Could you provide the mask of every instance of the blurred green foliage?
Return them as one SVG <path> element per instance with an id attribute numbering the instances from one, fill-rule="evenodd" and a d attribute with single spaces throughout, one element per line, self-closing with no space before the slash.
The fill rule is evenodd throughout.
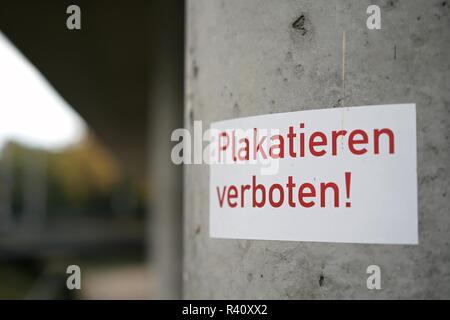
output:
<path id="1" fill-rule="evenodd" d="M 81 142 L 61 150 L 51 151 L 36 149 L 14 142 L 8 143 L 2 151 L 0 165 L 6 165 L 10 167 L 13 182 L 12 201 L 12 208 L 14 215 L 20 214 L 23 208 L 24 175 L 27 167 L 31 161 L 38 161 L 42 163 L 42 167 L 45 172 L 47 191 L 47 210 L 49 216 L 62 213 L 67 214 L 107 214 L 111 212 L 112 199 L 117 192 L 121 192 L 125 188 L 130 189 L 137 202 L 136 206 L 138 211 L 143 211 L 145 199 L 145 187 L 132 180 L 126 175 L 110 152 L 92 135 L 87 135 Z"/>

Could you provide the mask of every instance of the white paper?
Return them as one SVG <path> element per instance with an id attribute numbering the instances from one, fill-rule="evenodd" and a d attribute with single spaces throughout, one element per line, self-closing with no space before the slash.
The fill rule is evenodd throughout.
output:
<path id="1" fill-rule="evenodd" d="M 211 129 L 229 133 L 228 142 L 223 135 L 219 146 L 219 133 L 211 145 L 215 160 L 221 152 L 222 161 L 229 160 L 227 164 L 210 164 L 210 236 L 216 238 L 279 240 L 326 242 L 396 244 L 418 244 L 416 137 L 416 113 L 414 104 L 385 105 L 313 110 L 248 117 L 212 123 Z M 269 139 L 275 131 L 284 138 L 284 159 L 272 160 L 279 163 L 274 168 L 267 169 L 268 163 L 249 163 L 243 160 L 233 161 L 231 142 L 232 131 L 238 129 L 247 130 L 236 139 L 248 138 L 250 142 L 252 129 L 266 134 Z M 242 192 L 242 186 L 252 186 L 253 175 L 257 184 L 265 184 L 266 201 L 263 207 L 253 207 L 253 191 L 247 189 Z M 322 132 L 327 140 L 326 146 L 312 146 L 314 151 L 326 150 L 323 156 L 311 156 L 308 139 L 313 132 Z M 294 128 L 297 136 L 293 144 L 295 157 L 289 155 L 287 135 L 290 125 Z M 336 139 L 336 155 L 332 149 L 332 131 L 346 130 L 347 134 Z M 272 193 L 273 206 L 269 200 L 269 188 L 278 182 L 283 188 L 284 201 L 280 202 L 281 191 L 275 186 Z M 319 196 L 322 183 L 334 183 L 339 187 L 337 192 L 331 187 L 325 190 L 324 198 Z M 364 131 L 369 141 L 365 143 L 356 143 L 364 138 L 364 134 L 353 134 L 353 142 L 349 143 L 350 133 L 358 129 Z M 298 193 L 299 186 L 310 182 L 316 190 L 316 196 L 307 196 L 311 188 L 304 186 L 303 191 Z M 291 189 L 293 202 L 289 203 L 289 190 L 286 185 L 290 176 L 297 187 Z M 300 157 L 300 132 L 305 136 L 305 154 Z M 347 171 L 351 176 L 348 196 L 345 177 Z M 349 148 L 350 143 L 358 153 L 365 148 L 368 152 L 355 155 Z M 256 192 L 256 202 L 262 203 L 262 192 Z M 235 190 L 229 191 L 230 186 L 235 186 L 238 192 L 236 197 Z M 378 153 L 375 153 L 375 140 L 378 140 Z M 310 208 L 303 205 L 312 201 L 314 205 Z M 382 129 L 387 129 L 394 133 L 392 137 L 387 133 Z M 334 194 L 338 194 L 338 207 L 335 201 Z M 230 145 L 220 152 L 220 147 L 225 148 L 226 142 Z M 379 130 L 376 139 L 374 131 Z M 300 128 L 300 123 L 304 123 L 304 128 Z M 322 198 L 324 206 L 319 205 Z"/>

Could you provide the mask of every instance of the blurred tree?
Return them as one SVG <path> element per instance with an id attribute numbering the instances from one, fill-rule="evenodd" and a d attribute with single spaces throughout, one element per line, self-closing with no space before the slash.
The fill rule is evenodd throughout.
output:
<path id="1" fill-rule="evenodd" d="M 9 142 L 2 151 L 2 166 L 6 166 L 6 158 L 9 162 L 13 179 L 12 205 L 15 215 L 23 212 L 23 178 L 26 167 L 30 162 L 45 159 L 45 168 L 47 175 L 46 183 L 47 189 L 47 209 L 49 215 L 60 214 L 70 214 L 71 212 L 93 214 L 107 214 L 111 212 L 111 199 L 116 196 L 118 190 L 123 190 L 125 185 L 137 200 L 136 208 L 142 208 L 145 198 L 142 185 L 130 180 L 129 176 L 125 176 L 118 163 L 112 155 L 98 140 L 93 134 L 88 134 L 82 141 L 65 149 L 49 151 L 33 148 L 14 142 Z"/>

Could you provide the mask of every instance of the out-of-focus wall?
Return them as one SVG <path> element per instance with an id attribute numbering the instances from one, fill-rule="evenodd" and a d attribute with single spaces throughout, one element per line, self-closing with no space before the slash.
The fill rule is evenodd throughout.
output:
<path id="1" fill-rule="evenodd" d="M 149 202 L 151 206 L 151 214 L 148 224 L 148 247 L 151 262 L 150 267 L 155 275 L 154 283 L 148 283 L 155 288 L 156 298 L 171 299 L 176 299 L 181 297 L 182 213 L 182 167 L 173 164 L 170 157 L 172 144 L 170 139 L 172 131 L 183 126 L 183 59 L 184 15 L 184 2 L 175 0 L 168 1 L 152 1 L 150 8 L 150 35 L 154 41 L 149 44 L 150 48 L 153 52 L 152 60 L 151 79 L 149 86 L 149 116 L 148 120 L 149 134 L 148 160 L 149 166 Z"/>
<path id="2" fill-rule="evenodd" d="M 210 239 L 209 234 L 208 165 L 186 166 L 184 178 L 184 298 L 287 298 L 450 298 L 450 238 L 449 165 L 450 59 L 450 3 L 441 0 L 375 1 L 310 1 L 306 0 L 252 1 L 233 0 L 225 1 L 195 0 L 187 4 L 186 85 L 185 127 L 192 129 L 193 120 L 203 120 L 206 128 L 212 121 L 271 113 L 335 107 L 413 102 L 417 104 L 419 215 L 419 246 L 342 244 Z M 382 274 L 382 290 L 367 290 L 366 285 L 366 267 L 373 264 L 380 265 Z M 382 30 L 368 30 L 366 26 L 366 9 L 372 3 L 381 7 Z M 302 14 L 304 18 L 301 28 L 292 25 Z M 345 67 L 342 61 L 345 45 Z"/>

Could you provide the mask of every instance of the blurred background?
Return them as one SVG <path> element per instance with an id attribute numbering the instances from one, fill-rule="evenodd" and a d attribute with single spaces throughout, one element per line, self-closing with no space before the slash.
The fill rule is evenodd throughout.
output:
<path id="1" fill-rule="evenodd" d="M 184 1 L 101 1 L 10 1 L 0 0 L 0 299 L 127 299 L 178 298 L 181 293 L 181 169 L 170 165 L 170 131 L 182 126 Z M 67 290 L 66 285 L 66 267 L 77 264 L 81 269 L 82 290 Z M 81 30 L 68 30 L 66 8 L 73 3 L 81 7 Z"/>

